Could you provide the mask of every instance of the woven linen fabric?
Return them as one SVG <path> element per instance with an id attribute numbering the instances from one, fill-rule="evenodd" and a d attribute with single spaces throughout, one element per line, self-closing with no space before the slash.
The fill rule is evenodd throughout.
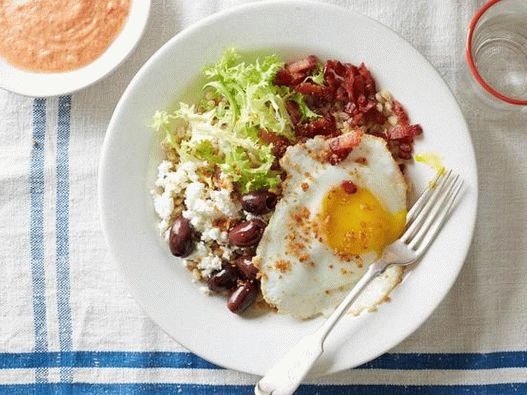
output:
<path id="1" fill-rule="evenodd" d="M 250 394 L 257 377 L 217 367 L 190 353 L 164 334 L 140 309 L 110 261 L 102 234 L 97 203 L 97 167 L 105 130 L 118 99 L 137 70 L 163 43 L 187 26 L 208 15 L 242 2 L 193 0 L 167 1 L 153 0 L 151 17 L 145 35 L 131 57 L 109 77 L 78 93 L 58 98 L 31 99 L 0 90 L 0 393 L 24 394 L 38 392 L 125 393 L 161 392 L 191 394 Z M 393 28 L 430 60 L 457 95 L 470 127 L 479 166 L 480 199 L 475 238 L 462 273 L 450 293 L 426 323 L 399 346 L 364 366 L 308 382 L 299 388 L 298 394 L 482 394 L 527 393 L 527 182 L 527 114 L 518 112 L 497 111 L 484 107 L 465 84 L 464 42 L 468 21 L 483 1 L 433 0 L 335 0 L 330 2 L 363 13 Z"/>

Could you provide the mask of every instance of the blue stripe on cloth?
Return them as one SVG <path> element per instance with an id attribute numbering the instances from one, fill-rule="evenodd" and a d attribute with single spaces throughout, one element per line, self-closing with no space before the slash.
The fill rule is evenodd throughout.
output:
<path id="1" fill-rule="evenodd" d="M 30 214 L 30 230 L 31 270 L 32 280 L 35 347 L 35 352 L 45 352 L 48 348 L 46 314 L 44 252 L 44 223 L 43 202 L 45 185 L 44 174 L 44 152 L 46 121 L 46 99 L 35 99 L 33 103 L 33 145 L 31 153 L 30 176 L 29 181 L 31 209 Z M 47 372 L 42 366 L 36 370 L 36 382 L 47 382 Z"/>
<path id="2" fill-rule="evenodd" d="M 15 353 L 0 353 L 0 369 L 14 369 L 43 367 L 52 368 L 58 368 L 62 367 L 73 368 L 157 368 L 221 369 L 219 367 L 191 353 L 185 352 L 114 352 L 77 351 L 71 352 Z M 427 370 L 464 370 L 514 368 L 527 368 L 527 351 L 516 351 L 512 352 L 497 352 L 481 354 L 471 353 L 457 353 L 453 354 L 437 353 L 417 354 L 413 353 L 395 354 L 386 354 L 359 367 L 361 369 Z"/>
<path id="3" fill-rule="evenodd" d="M 0 354 L 0 369 L 35 368 L 39 366 L 44 366 L 52 368 L 67 367 L 74 368 L 173 368 L 202 369 L 220 369 L 219 367 L 191 353 L 185 352 L 97 352 L 78 351 L 74 352 L 66 352 L 26 353 Z"/>
<path id="4" fill-rule="evenodd" d="M 56 165 L 57 182 L 56 201 L 56 252 L 57 304 L 59 331 L 59 342 L 61 351 L 72 351 L 72 331 L 70 297 L 69 243 L 69 148 L 71 96 L 63 96 L 59 98 L 58 109 L 58 119 Z M 72 377 L 71 370 L 68 366 L 61 366 L 60 376 L 62 381 L 67 382 L 71 382 Z"/>
<path id="5" fill-rule="evenodd" d="M 131 384 L 122 383 L 118 384 L 64 383 L 52 383 L 48 384 L 40 384 L 0 385 L 0 391 L 4 394 L 50 393 L 101 394 L 155 394 L 162 393 L 177 394 L 226 395 L 254 394 L 253 386 L 243 385 L 211 385 L 189 384 L 149 384 L 145 383 Z M 527 383 L 507 383 L 505 384 L 471 385 L 439 385 L 435 386 L 397 385 L 302 385 L 295 394 L 300 395 L 406 395 L 412 394 L 429 395 L 481 395 L 508 394 L 512 393 L 523 394 L 527 393 Z"/>

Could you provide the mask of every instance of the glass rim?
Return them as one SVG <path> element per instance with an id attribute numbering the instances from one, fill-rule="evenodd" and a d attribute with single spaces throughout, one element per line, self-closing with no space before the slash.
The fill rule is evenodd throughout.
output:
<path id="1" fill-rule="evenodd" d="M 472 42 L 475 29 L 480 19 L 487 11 L 490 7 L 503 0 L 489 0 L 479 9 L 473 17 L 469 25 L 466 46 L 466 60 L 471 73 L 476 81 L 489 93 L 493 96 L 507 103 L 515 105 L 527 105 L 527 100 L 517 99 L 506 95 L 500 92 L 488 84 L 480 74 L 475 64 L 472 49 L 473 49 Z"/>

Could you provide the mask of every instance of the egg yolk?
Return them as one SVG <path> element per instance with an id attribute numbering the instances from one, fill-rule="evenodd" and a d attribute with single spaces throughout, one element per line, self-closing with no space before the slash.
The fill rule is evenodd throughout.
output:
<path id="1" fill-rule="evenodd" d="M 384 248 L 401 236 L 405 227 L 406 217 L 406 210 L 393 214 L 386 210 L 376 197 L 368 189 L 356 188 L 353 193 L 345 184 L 331 189 L 323 199 L 321 214 L 322 236 L 329 247 L 338 255 L 344 256 L 357 255 L 373 251 L 381 255 Z"/>

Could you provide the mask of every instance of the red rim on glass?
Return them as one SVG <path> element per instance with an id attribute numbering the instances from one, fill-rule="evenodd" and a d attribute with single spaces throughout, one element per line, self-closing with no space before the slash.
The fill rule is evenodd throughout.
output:
<path id="1" fill-rule="evenodd" d="M 483 5 L 473 17 L 470 23 L 468 32 L 466 48 L 466 58 L 470 71 L 475 79 L 488 93 L 501 100 L 510 104 L 517 105 L 527 105 L 527 100 L 516 99 L 505 95 L 495 89 L 486 82 L 480 74 L 475 64 L 472 52 L 472 40 L 475 29 L 480 19 L 490 7 L 491 7 L 502 0 L 490 0 Z"/>

